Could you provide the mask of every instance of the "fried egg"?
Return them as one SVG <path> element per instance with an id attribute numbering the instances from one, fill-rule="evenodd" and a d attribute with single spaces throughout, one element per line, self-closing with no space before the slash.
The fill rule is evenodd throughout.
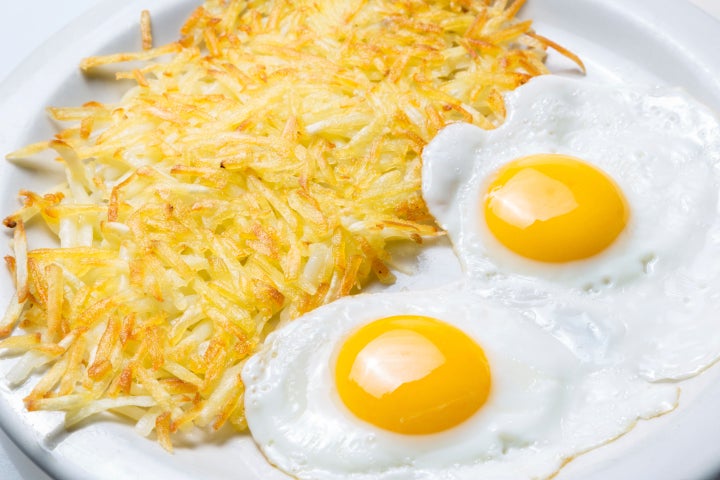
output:
<path id="1" fill-rule="evenodd" d="M 463 123 L 448 125 L 423 151 L 423 193 L 431 213 L 447 231 L 469 283 L 480 297 L 499 299 L 511 308 L 516 308 L 557 338 L 572 345 L 577 332 L 593 332 L 599 345 L 614 345 L 609 351 L 584 351 L 595 358 L 611 356 L 651 381 L 683 379 L 696 374 L 717 361 L 720 350 L 720 318 L 716 315 L 720 297 L 720 213 L 720 125 L 714 113 L 678 89 L 602 85 L 567 78 L 548 76 L 535 79 L 506 96 L 508 116 L 502 127 L 488 131 Z"/>
<path id="2" fill-rule="evenodd" d="M 294 477 L 305 479 L 489 478 L 514 480 L 550 476 L 570 458 L 607 442 L 630 429 L 637 419 L 651 417 L 672 410 L 678 397 L 674 386 L 650 384 L 614 365 L 607 367 L 577 356 L 567 346 L 522 315 L 491 300 L 477 298 L 460 283 L 451 287 L 429 291 L 365 294 L 344 298 L 314 311 L 269 335 L 263 349 L 249 360 L 243 370 L 247 422 L 255 440 L 270 462 Z"/>
<path id="3" fill-rule="evenodd" d="M 561 283 L 572 288 L 590 290 L 606 288 L 647 277 L 656 270 L 668 272 L 684 264 L 717 232 L 720 147 L 720 129 L 714 114 L 679 90 L 603 85 L 554 76 L 537 77 L 506 96 L 507 119 L 498 129 L 487 131 L 463 122 L 447 126 L 423 151 L 423 194 L 430 211 L 446 230 L 458 256 L 468 274 L 484 276 L 496 274 L 530 278 L 535 282 Z"/>

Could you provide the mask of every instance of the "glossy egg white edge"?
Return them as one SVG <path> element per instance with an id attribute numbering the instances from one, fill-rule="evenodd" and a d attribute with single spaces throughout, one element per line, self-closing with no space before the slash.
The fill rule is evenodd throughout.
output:
<path id="1" fill-rule="evenodd" d="M 507 308 L 490 299 L 477 297 L 462 283 L 443 288 L 413 292 L 364 294 L 343 299 L 309 313 L 270 335 L 261 351 L 250 359 L 243 370 L 246 412 L 251 433 L 271 463 L 301 479 L 436 478 L 437 474 L 452 479 L 491 478 L 512 480 L 549 477 L 569 459 L 622 435 L 640 419 L 656 416 L 674 409 L 678 394 L 676 386 L 649 384 L 617 364 L 600 364 L 578 358 L 565 345 L 514 309 Z M 356 418 L 343 404 L 334 385 L 334 363 L 338 349 L 352 331 L 376 319 L 401 314 L 427 315 L 455 326 L 475 340 L 486 352 L 494 383 L 488 401 L 474 416 L 455 428 L 433 435 L 402 435 L 382 430 Z"/>

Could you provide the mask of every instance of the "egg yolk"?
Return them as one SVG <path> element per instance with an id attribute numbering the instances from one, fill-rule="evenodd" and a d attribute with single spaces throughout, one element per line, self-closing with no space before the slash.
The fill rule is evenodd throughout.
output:
<path id="1" fill-rule="evenodd" d="M 626 226 L 629 215 L 629 206 L 621 190 L 609 176 L 600 170 L 574 157 L 556 154 L 541 154 L 521 158 L 510 162 L 499 171 L 491 182 L 482 200 L 485 220 L 490 231 L 507 248 L 524 257 L 544 262 L 566 262 L 588 258 L 599 253 L 611 245 Z"/>
<path id="2" fill-rule="evenodd" d="M 421 316 L 394 316 L 380 319 L 361 327 L 346 340 L 339 351 L 335 372 L 336 385 L 340 397 L 349 410 L 358 417 L 380 428 L 403 434 L 427 434 L 439 432 L 458 425 L 474 414 L 486 402 L 491 386 L 490 369 L 484 353 L 479 345 L 459 329 L 433 318 Z"/>

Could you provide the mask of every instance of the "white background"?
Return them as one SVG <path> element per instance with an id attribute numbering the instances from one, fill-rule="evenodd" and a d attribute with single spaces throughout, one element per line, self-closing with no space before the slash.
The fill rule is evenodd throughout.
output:
<path id="1" fill-rule="evenodd" d="M 95 6 L 108 0 L 49 0 L 17 1 L 3 0 L 0 10 L 0 82 L 26 57 L 49 37 L 79 15 Z M 51 480 L 20 451 L 0 429 L 0 479 L 5 480 Z M 658 0 L 662 1 L 688 1 L 697 5 L 716 17 L 720 20 L 720 0 Z"/>

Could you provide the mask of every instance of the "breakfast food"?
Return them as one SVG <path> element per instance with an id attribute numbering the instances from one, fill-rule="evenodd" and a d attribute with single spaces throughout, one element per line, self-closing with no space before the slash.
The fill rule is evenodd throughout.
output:
<path id="1" fill-rule="evenodd" d="M 539 284 L 565 284 L 575 290 L 616 289 L 624 285 L 646 284 L 687 263 L 697 250 L 686 243 L 711 241 L 718 182 L 714 167 L 720 155 L 717 120 L 711 111 L 679 90 L 597 84 L 554 76 L 537 78 L 506 97 L 508 117 L 500 128 L 486 132 L 465 124 L 453 124 L 438 135 L 424 151 L 423 193 L 431 213 L 446 230 L 462 263 L 469 274 L 497 274 Z M 532 164 L 518 169 L 517 164 L 534 159 L 547 165 Z M 689 239 L 689 230 L 710 233 Z M 538 251 L 530 254 L 517 250 L 530 245 Z M 503 169 L 515 168 L 510 184 Z M 555 172 L 545 172 L 548 163 Z M 492 230 L 504 228 L 500 236 Z M 557 254 L 575 258 L 554 258 Z"/>
<path id="2" fill-rule="evenodd" d="M 19 383 L 36 369 L 42 374 L 26 401 L 30 409 L 66 409 L 69 425 L 105 409 L 134 418 L 141 433 L 154 431 L 167 449 L 172 433 L 198 426 L 246 425 L 273 464 L 300 478 L 379 477 L 519 478 L 552 476 L 563 463 L 626 432 L 636 421 L 672 410 L 679 394 L 672 381 L 693 375 L 713 362 L 718 350 L 711 304 L 699 298 L 718 275 L 699 258 L 714 251 L 717 123 L 683 96 L 546 79 L 532 81 L 505 104 L 499 94 L 539 72 L 546 41 L 512 19 L 520 4 L 495 3 L 469 14 L 469 5 L 311 3 L 295 4 L 210 2 L 187 23 L 183 41 L 153 50 L 147 15 L 143 16 L 143 53 L 87 59 L 83 68 L 98 68 L 109 62 L 172 54 L 171 60 L 119 74 L 139 84 L 117 105 L 54 109 L 55 117 L 77 122 L 48 144 L 29 147 L 16 157 L 49 145 L 63 157 L 69 183 L 45 197 L 26 191 L 27 205 L 5 222 L 15 228 L 15 257 L 7 260 L 19 289 L 3 323 L 6 334 L 18 323 L 23 330 L 0 345 L 23 353 L 9 377 Z M 484 131 L 464 125 L 444 129 L 427 150 L 426 170 L 442 174 L 425 190 L 433 212 L 448 230 L 466 270 L 464 282 L 428 292 L 356 296 L 313 310 L 368 283 L 372 275 L 390 281 L 388 243 L 438 234 L 418 195 L 421 147 L 446 123 L 466 119 L 482 127 L 497 127 L 508 109 L 510 118 L 478 149 Z M 24 227 L 41 216 L 58 233 L 61 249 L 28 250 Z M 525 189 L 540 180 L 549 188 L 550 205 L 572 215 L 556 222 Z M 695 258 L 674 248 L 687 230 L 708 232 Z M 670 155 L 672 168 L 643 171 L 649 151 Z M 486 169 L 479 173 L 459 155 L 433 163 L 450 146 Z M 443 211 L 447 197 L 461 213 L 459 220 Z M 379 38 L 377 25 L 392 26 L 389 38 Z M 668 198 L 644 196 L 665 187 Z M 250 356 L 277 325 L 260 354 Z M 646 218 L 671 219 L 667 229 Z M 538 218 L 550 228 L 528 228 Z M 311 310 L 295 324 L 287 321 Z"/>
<path id="3" fill-rule="evenodd" d="M 501 94 L 548 70 L 542 62 L 548 46 L 574 57 L 514 17 L 524 2 L 277 1 L 207 0 L 184 24 L 179 41 L 154 48 L 147 13 L 142 18 L 142 51 L 87 58 L 80 66 L 87 71 L 118 62 L 153 60 L 116 75 L 135 84 L 117 103 L 50 108 L 52 118 L 68 125 L 50 141 L 33 144 L 10 155 L 10 159 L 31 158 L 49 149 L 59 155 L 68 181 L 45 195 L 22 190 L 24 205 L 3 223 L 14 230 L 14 256 L 5 258 L 18 290 L 0 324 L 0 348 L 22 354 L 9 373 L 10 384 L 21 384 L 35 371 L 42 374 L 25 401 L 28 409 L 65 410 L 68 426 L 106 410 L 134 419 L 141 434 L 155 433 L 164 447 L 171 449 L 170 434 L 197 427 L 245 426 L 240 368 L 268 331 L 320 305 L 359 289 L 372 280 L 392 282 L 388 242 L 415 241 L 439 234 L 420 197 L 420 151 L 447 122 L 465 120 L 490 129 L 503 121 L 505 111 Z M 25 229 L 33 224 L 44 224 L 59 239 L 59 248 L 29 248 Z"/>
<path id="4" fill-rule="evenodd" d="M 678 89 L 603 85 L 547 75 L 533 80 L 507 96 L 508 119 L 498 130 L 486 131 L 462 124 L 451 125 L 441 132 L 424 151 L 423 190 L 429 209 L 447 233 L 468 276 L 489 296 L 517 300 L 533 308 L 532 316 L 561 338 L 582 330 L 605 339 L 604 344 L 619 344 L 609 350 L 621 351 L 649 380 L 679 379 L 694 375 L 717 360 L 720 349 L 719 323 L 707 293 L 720 289 L 720 267 L 710 260 L 720 255 L 718 204 L 720 148 L 720 123 L 714 113 Z M 587 258 L 563 261 L 553 258 L 539 259 L 512 250 L 506 239 L 546 247 L 542 254 L 569 253 L 566 241 L 582 243 Z M 489 201 L 504 202 L 504 218 L 516 224 L 507 236 L 496 236 L 487 213 L 497 214 L 499 207 L 488 208 Z M 552 315 L 559 308 L 577 312 L 571 323 L 556 322 Z M 585 184 L 591 177 L 595 196 L 590 198 L 575 194 L 574 188 Z M 549 230 L 556 243 L 536 242 L 535 237 L 549 234 L 532 228 L 534 222 Z M 606 247 L 596 252 L 598 238 Z M 510 178 L 503 177 L 508 168 L 514 169 Z M 543 170 L 549 162 L 554 171 Z"/>
<path id="5" fill-rule="evenodd" d="M 299 478 L 487 478 L 500 479 L 551 478 L 566 462 L 627 432 L 639 421 L 671 411 L 677 404 L 681 379 L 693 376 L 717 360 L 720 349 L 720 323 L 704 292 L 720 289 L 720 267 L 703 261 L 720 255 L 720 219 L 717 214 L 720 154 L 720 121 L 706 108 L 678 90 L 607 85 L 545 75 L 506 95 L 508 115 L 504 124 L 490 132 L 462 122 L 447 126 L 432 140 L 423 153 L 423 192 L 429 208 L 446 231 L 464 268 L 463 279 L 444 288 L 412 292 L 358 295 L 315 310 L 269 336 L 263 350 L 248 361 L 244 369 L 247 420 L 254 438 L 272 464 Z M 446 337 L 465 336 L 446 348 Z M 691 230 L 697 246 L 685 248 Z"/>
<path id="6" fill-rule="evenodd" d="M 640 418 L 648 418 L 673 410 L 677 400 L 677 387 L 666 384 L 651 384 L 614 363 L 609 355 L 596 361 L 580 358 L 564 343 L 527 319 L 521 309 L 512 309 L 491 298 L 478 298 L 468 286 L 459 284 L 432 291 L 362 294 L 345 298 L 311 312 L 269 336 L 263 349 L 249 360 L 243 370 L 246 393 L 246 415 L 252 435 L 271 463 L 300 479 L 386 479 L 394 478 L 511 479 L 548 478 L 570 459 L 627 432 Z M 472 348 L 462 341 L 447 340 L 456 329 L 468 338 Z M 592 338 L 582 347 L 600 349 L 604 338 Z M 359 404 L 372 410 L 369 415 L 355 407 Z M 473 349 L 485 352 L 480 359 Z M 586 338 L 569 339 L 586 342 Z"/>

